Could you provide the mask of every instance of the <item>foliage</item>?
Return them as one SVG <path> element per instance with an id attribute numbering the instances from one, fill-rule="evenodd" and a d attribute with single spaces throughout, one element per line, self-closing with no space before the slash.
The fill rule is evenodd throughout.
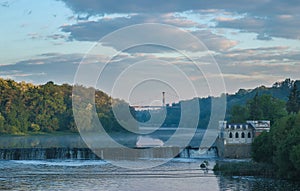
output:
<path id="1" fill-rule="evenodd" d="M 272 143 L 271 137 L 269 137 L 267 132 L 263 132 L 259 137 L 260 138 L 255 139 L 253 143 L 252 144 L 252 152 L 254 153 L 256 153 L 252 155 L 254 161 L 265 163 L 272 163 L 272 159 L 274 148 L 273 141 Z"/>
<path id="2" fill-rule="evenodd" d="M 231 116 L 230 121 L 233 123 L 240 123 L 244 122 L 250 118 L 248 118 L 249 116 L 249 112 L 247 107 L 238 105 L 236 105 L 232 107 L 231 112 Z"/>
<path id="3" fill-rule="evenodd" d="M 286 106 L 288 113 L 297 113 L 300 109 L 300 94 L 297 88 L 297 84 L 295 83 L 294 82 L 293 87 L 288 98 L 288 100 L 286 104 Z"/>
<path id="4" fill-rule="evenodd" d="M 274 177 L 275 172 L 273 166 L 269 164 L 263 163 L 251 162 L 253 161 L 245 162 L 236 162 L 228 161 L 230 162 L 222 161 L 217 161 L 217 162 L 213 169 L 215 173 L 219 171 L 222 175 L 229 176 L 257 176 L 270 177 Z"/>
<path id="5" fill-rule="evenodd" d="M 19 83 L 12 80 L 8 80 L 0 79 L 0 134 L 26 134 L 32 132 L 38 133 L 39 132 L 45 132 L 64 131 L 77 132 L 74 120 L 72 106 L 72 86 L 65 84 L 61 85 L 57 85 L 52 82 L 51 81 L 43 85 L 35 85 L 23 82 Z M 97 113 L 100 119 L 104 121 L 103 125 L 107 131 L 123 131 L 122 127 L 114 117 L 112 110 L 112 99 L 104 93 L 100 91 L 93 90 L 95 93 L 95 105 Z M 115 104 L 123 103 L 123 107 L 129 108 L 129 105 L 119 100 L 114 100 Z M 87 115 L 87 112 L 86 112 L 81 115 Z M 87 90 L 89 88 L 83 88 L 83 90 Z M 133 125 L 133 129 L 137 127 Z"/>
<path id="6" fill-rule="evenodd" d="M 253 98 L 248 100 L 245 105 L 238 105 L 231 108 L 230 117 L 231 121 L 236 123 L 239 122 L 243 122 L 248 119 L 253 120 L 258 120 L 263 119 L 271 121 L 271 129 L 269 133 L 265 132 L 255 138 L 252 144 L 252 157 L 254 161 L 264 164 L 268 164 L 274 166 L 276 175 L 281 178 L 291 179 L 295 179 L 299 180 L 300 174 L 300 134 L 299 91 L 295 82 L 287 80 L 280 84 L 277 84 L 275 88 L 280 88 L 284 87 L 289 93 L 288 99 L 286 103 L 267 94 L 260 95 L 256 92 Z"/>
<path id="7" fill-rule="evenodd" d="M 287 113 L 285 109 L 285 102 L 276 98 L 272 97 L 271 95 L 265 94 L 260 96 L 256 94 L 253 99 L 248 100 L 248 101 L 245 106 L 237 105 L 232 107 L 230 114 L 230 121 L 234 123 L 242 123 L 246 121 L 247 120 L 269 120 L 271 121 L 271 125 L 274 124 L 275 120 L 279 118 L 283 117 L 287 115 Z"/>
<path id="8" fill-rule="evenodd" d="M 258 162 L 266 162 L 272 164 L 276 167 L 276 173 L 278 177 L 289 179 L 295 179 L 299 180 L 300 174 L 300 113 L 296 114 L 291 114 L 279 119 L 272 127 L 269 133 L 264 133 L 257 137 L 256 137 L 252 146 L 253 155 L 253 159 Z"/>

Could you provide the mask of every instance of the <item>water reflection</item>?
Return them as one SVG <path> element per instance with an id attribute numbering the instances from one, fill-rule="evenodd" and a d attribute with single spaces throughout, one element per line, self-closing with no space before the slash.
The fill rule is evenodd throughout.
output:
<path id="1" fill-rule="evenodd" d="M 120 191 L 150 190 L 157 191 L 163 190 L 166 191 L 188 190 L 197 191 L 201 190 L 208 191 L 214 191 L 218 190 L 225 191 L 244 191 L 277 190 L 281 191 L 292 190 L 300 190 L 299 183 L 294 183 L 269 179 L 265 179 L 252 177 L 225 177 L 214 174 L 210 169 L 208 173 L 203 173 L 199 166 L 204 159 L 183 159 L 177 158 L 163 165 L 150 169 L 136 170 L 119 168 L 101 160 L 52 160 L 30 161 L 0 161 L 0 190 L 81 190 Z M 148 159 L 136 161 L 141 164 L 156 162 Z M 213 165 L 214 161 L 208 161 Z"/>
<path id="2" fill-rule="evenodd" d="M 249 176 L 248 177 L 244 176 L 232 176 L 234 177 L 229 176 L 223 177 L 225 176 L 218 176 L 218 179 L 220 190 L 223 191 L 272 191 L 276 190 L 277 191 L 296 191 L 300 190 L 300 183 L 296 182 L 292 182 L 283 180 L 277 180 L 266 178 L 255 177 Z"/>
<path id="3" fill-rule="evenodd" d="M 0 148 L 47 148 L 58 147 L 81 148 L 85 148 L 86 146 L 79 135 L 75 134 L 71 134 L 67 135 L 68 134 L 64 135 L 59 135 L 55 136 L 45 135 L 23 136 L 1 136 L 0 139 Z"/>
<path id="4" fill-rule="evenodd" d="M 2 173 L 0 176 L 0 190 L 99 190 L 108 191 L 123 190 L 127 191 L 144 190 L 164 190 L 168 191 L 181 190 L 205 190 L 210 191 L 219 190 L 216 176 L 211 171 L 206 175 L 198 168 L 201 161 L 197 160 L 177 159 L 164 165 L 145 170 L 137 170 L 118 168 L 108 163 L 97 161 L 59 161 L 55 160 L 47 161 L 0 161 L 0 169 Z M 156 162 L 155 160 L 141 160 L 136 162 L 141 164 Z"/>

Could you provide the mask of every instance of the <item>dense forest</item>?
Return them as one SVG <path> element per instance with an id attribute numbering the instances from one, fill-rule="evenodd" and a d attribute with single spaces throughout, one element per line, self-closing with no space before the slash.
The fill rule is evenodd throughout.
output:
<path id="1" fill-rule="evenodd" d="M 61 131 L 74 132 L 78 132 L 74 120 L 72 106 L 72 86 L 67 84 L 59 85 L 49 82 L 43 85 L 38 85 L 22 82 L 19 83 L 12 80 L 8 80 L 0 79 L 0 134 L 20 134 Z M 274 123 L 276 119 L 286 115 L 286 111 L 281 109 L 285 107 L 285 103 L 288 99 L 294 83 L 297 91 L 298 90 L 296 86 L 300 87 L 300 82 L 287 79 L 285 81 L 277 82 L 271 87 L 262 86 L 251 90 L 240 89 L 236 94 L 229 94 L 225 95 L 227 99 L 227 107 L 226 120 L 230 120 L 234 122 L 243 122 L 248 119 L 254 119 L 254 117 L 261 119 L 270 119 Z M 98 117 L 107 131 L 127 131 L 118 122 L 115 118 L 112 110 L 112 106 L 119 106 L 128 109 L 129 105 L 125 102 L 117 99 L 113 99 L 106 94 L 100 91 L 95 91 L 95 104 Z M 185 100 L 178 103 L 174 103 L 166 107 L 166 118 L 162 126 L 171 126 L 176 127 L 180 121 L 182 104 L 188 104 L 194 100 Z M 200 110 L 199 122 L 198 128 L 206 128 L 210 119 L 211 105 L 212 100 L 219 98 L 209 97 L 204 98 L 198 98 Z M 149 120 L 150 116 L 148 111 L 135 111 L 130 107 L 131 112 L 138 121 L 143 122 Z M 289 105 L 295 107 L 295 100 L 290 99 Z M 257 103 L 262 101 L 262 105 Z M 276 111 L 275 113 L 269 111 Z"/>
<path id="2" fill-rule="evenodd" d="M 287 101 L 283 101 L 266 94 L 260 95 L 256 94 L 252 99 L 248 100 L 244 106 L 239 105 L 233 106 L 230 113 L 231 121 L 234 122 L 243 122 L 247 119 L 257 120 L 260 119 L 266 119 L 271 120 L 271 127 L 270 132 L 264 132 L 259 136 L 255 138 L 252 147 L 252 153 L 254 161 L 271 165 L 276 175 L 280 178 L 292 179 L 299 180 L 300 178 L 300 103 L 300 93 L 297 87 L 297 83 L 290 81 L 290 89 L 289 94 L 287 97 Z"/>
<path id="3" fill-rule="evenodd" d="M 278 177 L 283 178 L 300 180 L 300 111 L 300 93 L 297 87 L 297 84 L 294 83 L 289 95 L 286 104 L 286 110 L 288 114 L 276 120 L 269 133 L 264 133 L 257 137 L 254 141 L 252 146 L 253 154 L 253 159 L 258 162 L 272 164 Z"/>
<path id="4" fill-rule="evenodd" d="M 252 99 L 248 100 L 246 104 L 244 105 L 235 105 L 232 107 L 228 117 L 231 123 L 243 123 L 247 121 L 248 120 L 270 120 L 272 126 L 274 124 L 276 120 L 281 118 L 287 115 L 286 104 L 286 102 L 277 98 L 274 98 L 272 95 L 266 94 L 259 95 L 257 92 L 254 97 Z"/>
<path id="5" fill-rule="evenodd" d="M 43 85 L 32 85 L 34 84 L 24 82 L 18 83 L 12 80 L 8 80 L 0 79 L 0 134 L 22 134 L 46 132 L 48 133 L 56 131 L 78 132 L 74 121 L 72 107 L 72 86 L 65 84 L 61 85 L 57 85 L 52 82 L 49 82 Z M 113 99 L 106 94 L 100 91 L 95 91 L 95 107 L 100 120 L 106 131 L 125 131 L 114 117 L 112 110 L 112 104 L 121 105 L 125 105 L 128 109 L 128 104 L 121 100 Z"/>

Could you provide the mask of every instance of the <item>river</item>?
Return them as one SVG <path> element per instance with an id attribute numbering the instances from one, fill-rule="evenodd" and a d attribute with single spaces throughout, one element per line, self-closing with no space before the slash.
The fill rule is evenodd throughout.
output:
<path id="1" fill-rule="evenodd" d="M 215 175 L 211 169 L 206 173 L 199 168 L 204 159 L 189 159 L 177 158 L 165 163 L 160 161 L 162 165 L 149 169 L 135 170 L 122 168 L 112 165 L 111 163 L 100 160 L 20 160 L 16 161 L 12 160 L 4 160 L 0 161 L 0 190 L 88 190 L 111 191 L 171 191 L 189 191 L 187 190 L 197 191 L 201 190 L 206 191 L 215 191 L 217 190 L 226 191 L 237 190 L 235 191 L 251 190 L 255 191 L 276 190 L 280 190 L 284 191 L 291 190 L 300 190 L 300 184 L 283 181 L 253 177 L 224 177 L 219 175 Z M 162 159 L 144 159 L 133 162 L 142 167 L 144 164 L 155 163 Z M 215 163 L 215 159 L 209 159 L 209 167 L 212 168 Z M 133 161 L 123 161 L 129 163 Z"/>

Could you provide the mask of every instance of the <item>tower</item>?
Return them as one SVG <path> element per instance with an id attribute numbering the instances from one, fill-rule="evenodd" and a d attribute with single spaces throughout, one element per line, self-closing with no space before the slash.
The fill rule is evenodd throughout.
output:
<path id="1" fill-rule="evenodd" d="M 162 106 L 165 107 L 165 92 L 162 92 L 163 97 L 162 100 Z"/>

